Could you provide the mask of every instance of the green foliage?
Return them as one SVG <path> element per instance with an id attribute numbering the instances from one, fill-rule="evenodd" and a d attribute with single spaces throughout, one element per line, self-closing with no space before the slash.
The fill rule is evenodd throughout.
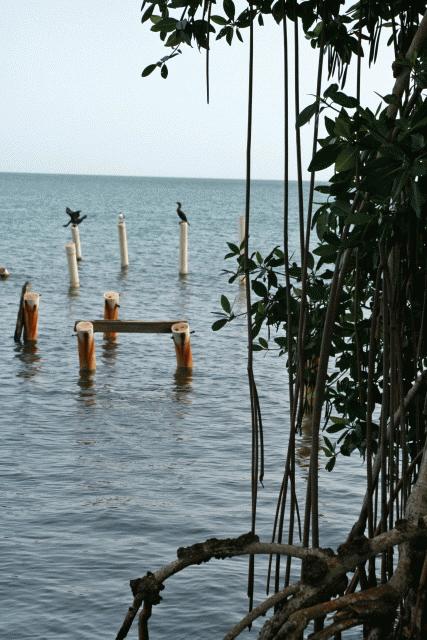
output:
<path id="1" fill-rule="evenodd" d="M 384 383 L 383 360 L 385 325 L 382 315 L 372 318 L 377 271 L 383 267 L 380 250 L 399 255 L 399 271 L 390 286 L 395 313 L 390 315 L 397 327 L 402 366 L 399 374 L 406 394 L 420 363 L 427 361 L 427 345 L 422 335 L 427 244 L 427 101 L 423 90 L 427 85 L 427 53 L 422 51 L 406 59 L 405 53 L 417 27 L 417 17 L 425 12 L 425 0 L 386 2 L 368 2 L 361 0 L 349 8 L 340 0 L 290 2 L 259 0 L 241 10 L 233 0 L 209 4 L 198 0 L 157 0 L 144 2 L 142 21 L 148 23 L 171 53 L 145 68 L 142 75 L 147 76 L 159 67 L 162 77 L 167 77 L 169 60 L 177 56 L 185 45 L 205 51 L 216 40 L 224 40 L 230 45 L 237 38 L 240 42 L 251 23 L 262 26 L 267 21 L 298 20 L 313 48 L 324 47 L 330 77 L 338 78 L 321 95 L 299 113 L 296 122 L 297 127 L 306 126 L 317 112 L 324 118 L 326 133 L 307 168 L 313 172 L 330 169 L 330 180 L 316 187 L 322 198 L 314 212 L 312 223 L 318 241 L 307 257 L 307 274 L 297 262 L 284 265 L 284 252 L 277 245 L 265 257 L 255 250 L 246 260 L 237 244 L 229 243 L 226 258 L 237 266 L 228 272 L 230 284 L 243 276 L 249 279 L 253 297 L 250 311 L 255 351 L 273 351 L 286 356 L 289 369 L 293 374 L 302 367 L 304 384 L 313 386 L 317 361 L 334 266 L 340 263 L 344 252 L 351 252 L 339 300 L 329 356 L 332 364 L 325 387 L 325 433 L 323 449 L 327 459 L 327 470 L 332 471 L 338 454 L 347 456 L 356 450 L 365 454 L 367 434 L 367 404 L 366 391 L 370 336 L 375 329 L 375 348 L 373 380 L 374 402 L 379 406 Z M 349 64 L 353 56 L 367 55 L 369 63 L 375 62 L 385 32 L 387 45 L 393 45 L 398 55 L 393 68 L 395 76 L 410 71 L 410 93 L 402 107 L 399 95 L 380 96 L 381 103 L 375 113 L 343 90 Z M 230 300 L 223 294 L 213 330 L 220 330 L 236 318 Z M 297 350 L 299 320 L 303 306 L 306 311 L 305 338 L 301 355 Z M 415 418 L 409 415 L 408 450 L 414 450 Z M 372 429 L 375 449 L 380 429 L 375 420 Z M 390 117 L 390 109 L 400 107 L 396 117 Z M 284 276 L 285 267 L 289 275 L 288 288 Z"/>

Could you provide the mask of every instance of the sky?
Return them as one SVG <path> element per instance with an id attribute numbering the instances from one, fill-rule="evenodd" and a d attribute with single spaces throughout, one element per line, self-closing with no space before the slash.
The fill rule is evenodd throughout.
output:
<path id="1" fill-rule="evenodd" d="M 245 173 L 248 38 L 229 47 L 224 39 L 214 43 L 211 53 L 211 103 L 206 105 L 205 57 L 195 49 L 183 48 L 183 54 L 169 62 L 169 77 L 164 81 L 158 72 L 142 79 L 141 70 L 166 54 L 157 34 L 150 32 L 148 24 L 141 25 L 141 0 L 43 0 L 37 3 L 25 0 L 1 0 L 0 40 L 1 44 L 0 77 L 2 96 L 0 103 L 0 171 L 184 177 L 243 178 Z M 283 175 L 283 61 L 281 29 L 272 21 L 255 32 L 254 112 L 252 177 L 256 179 L 281 179 Z M 374 71 L 363 68 L 362 91 L 369 105 L 375 108 L 380 99 L 374 92 L 385 94 L 392 90 L 391 53 L 388 49 Z M 316 78 L 316 54 L 302 37 L 300 70 L 301 108 L 312 102 Z M 310 126 L 303 129 L 303 163 L 305 178 L 312 144 Z M 290 152 L 290 178 L 296 178 L 295 154 Z M 355 95 L 354 77 L 350 77 L 346 91 Z"/>

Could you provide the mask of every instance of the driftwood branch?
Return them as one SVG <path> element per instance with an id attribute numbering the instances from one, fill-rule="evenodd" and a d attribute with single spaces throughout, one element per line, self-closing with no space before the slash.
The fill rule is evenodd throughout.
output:
<path id="1" fill-rule="evenodd" d="M 131 588 L 135 598 L 115 639 L 122 640 L 126 637 L 135 617 L 143 603 L 150 605 L 160 604 L 161 599 L 160 592 L 165 588 L 163 583 L 166 579 L 190 566 L 207 562 L 213 558 L 222 559 L 245 555 L 263 555 L 276 554 L 295 557 L 303 560 L 302 575 L 302 584 L 295 584 L 264 601 L 228 633 L 225 638 L 231 640 L 255 619 L 280 602 L 292 596 L 295 603 L 300 595 L 302 601 L 315 600 L 321 594 L 333 592 L 348 572 L 372 557 L 381 553 L 392 546 L 415 541 L 427 547 L 427 515 L 414 522 L 403 520 L 398 522 L 396 527 L 370 540 L 363 537 L 340 546 L 336 555 L 332 550 L 312 549 L 294 545 L 259 542 L 258 537 L 248 533 L 237 538 L 221 539 L 213 538 L 191 546 L 178 548 L 177 554 L 178 558 L 153 573 L 149 572 L 143 577 L 131 581 Z M 338 599 L 330 603 L 324 603 L 326 616 L 329 606 L 342 608 Z M 344 608 L 346 601 L 351 602 L 351 597 L 361 594 L 350 594 L 349 600 L 342 600 Z"/>

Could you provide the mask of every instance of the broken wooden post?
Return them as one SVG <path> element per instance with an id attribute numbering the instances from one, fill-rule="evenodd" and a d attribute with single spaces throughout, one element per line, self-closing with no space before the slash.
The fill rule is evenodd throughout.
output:
<path id="1" fill-rule="evenodd" d="M 120 250 L 121 262 L 121 269 L 127 268 L 129 264 L 128 253 L 127 239 L 126 226 L 124 215 L 120 212 L 118 219 L 118 229 Z"/>
<path id="2" fill-rule="evenodd" d="M 119 292 L 109 291 L 104 293 L 104 320 L 117 320 L 119 315 Z M 115 332 L 104 332 L 104 339 L 110 339 L 114 340 L 118 334 Z"/>
<path id="3" fill-rule="evenodd" d="M 0 266 L 0 279 L 6 279 L 9 277 L 10 273 L 5 266 Z"/>
<path id="4" fill-rule="evenodd" d="M 36 342 L 38 335 L 38 311 L 40 294 L 35 292 L 25 292 L 23 298 L 23 309 L 24 331 L 24 342 Z"/>
<path id="5" fill-rule="evenodd" d="M 190 330 L 188 322 L 179 322 L 171 326 L 171 330 L 174 342 L 176 354 L 177 364 L 177 368 L 192 368 L 192 354 L 190 340 Z"/>
<path id="6" fill-rule="evenodd" d="M 76 253 L 76 247 L 74 242 L 68 242 L 65 246 L 67 256 L 68 266 L 70 281 L 70 288 L 79 288 L 79 277 L 77 264 Z"/>
<path id="7" fill-rule="evenodd" d="M 22 333 L 24 326 L 24 297 L 25 293 L 30 291 L 31 287 L 31 283 L 27 280 L 22 287 L 19 308 L 17 316 L 16 326 L 15 330 L 14 337 L 15 342 L 19 342 L 21 338 Z"/>
<path id="8" fill-rule="evenodd" d="M 188 223 L 183 221 L 179 225 L 180 231 L 179 254 L 180 252 L 179 263 L 179 272 L 182 276 L 188 274 Z"/>
<path id="9" fill-rule="evenodd" d="M 76 257 L 77 261 L 78 261 L 82 260 L 81 247 L 80 239 L 79 228 L 78 226 L 73 224 L 71 227 L 71 231 L 74 244 L 75 244 L 76 252 Z"/>
<path id="10" fill-rule="evenodd" d="M 76 328 L 78 347 L 80 370 L 82 372 L 90 372 L 96 370 L 96 359 L 94 335 L 93 326 L 91 322 L 81 321 L 77 323 Z"/>

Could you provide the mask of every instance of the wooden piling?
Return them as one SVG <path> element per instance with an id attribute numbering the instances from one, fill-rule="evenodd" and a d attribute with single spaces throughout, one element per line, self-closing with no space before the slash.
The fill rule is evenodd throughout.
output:
<path id="1" fill-rule="evenodd" d="M 24 326 L 24 310 L 23 312 L 24 304 L 24 294 L 30 291 L 31 287 L 31 283 L 28 281 L 26 281 L 23 286 L 21 291 L 20 302 L 17 316 L 16 325 L 14 336 L 15 342 L 20 342 L 21 337 Z"/>
<path id="2" fill-rule="evenodd" d="M 118 292 L 109 291 L 104 293 L 104 320 L 118 320 L 119 314 L 119 300 L 120 296 Z M 103 335 L 104 338 L 114 340 L 118 334 L 116 332 L 105 332 Z"/>
<path id="3" fill-rule="evenodd" d="M 182 276 L 188 274 L 188 223 L 183 221 L 179 225 L 180 231 L 179 254 L 179 272 Z"/>
<path id="4" fill-rule="evenodd" d="M 0 279 L 6 279 L 9 277 L 10 273 L 5 266 L 0 266 Z"/>
<path id="5" fill-rule="evenodd" d="M 121 268 L 123 269 L 128 267 L 129 263 L 128 253 L 127 238 L 126 225 L 125 220 L 123 214 L 119 214 L 118 223 L 118 230 L 120 251 L 121 261 Z"/>
<path id="6" fill-rule="evenodd" d="M 65 246 L 67 257 L 68 266 L 70 281 L 70 288 L 77 288 L 80 286 L 76 255 L 76 247 L 74 242 L 68 242 Z"/>
<path id="7" fill-rule="evenodd" d="M 75 245 L 76 251 L 76 257 L 77 261 L 83 260 L 82 259 L 81 246 L 79 228 L 78 226 L 73 224 L 71 227 L 72 238 Z"/>
<path id="8" fill-rule="evenodd" d="M 40 294 L 35 292 L 25 292 L 23 298 L 23 308 L 24 330 L 24 342 L 36 342 L 38 335 L 38 320 L 39 312 L 38 314 Z"/>
<path id="9" fill-rule="evenodd" d="M 190 331 L 189 324 L 185 322 L 179 322 L 171 326 L 171 330 L 174 342 L 176 354 L 177 364 L 177 368 L 187 368 L 189 369 L 193 367 L 192 354 L 190 340 Z"/>
<path id="10" fill-rule="evenodd" d="M 76 325 L 80 370 L 82 372 L 91 372 L 96 370 L 96 359 L 94 335 L 92 322 L 82 321 Z"/>

